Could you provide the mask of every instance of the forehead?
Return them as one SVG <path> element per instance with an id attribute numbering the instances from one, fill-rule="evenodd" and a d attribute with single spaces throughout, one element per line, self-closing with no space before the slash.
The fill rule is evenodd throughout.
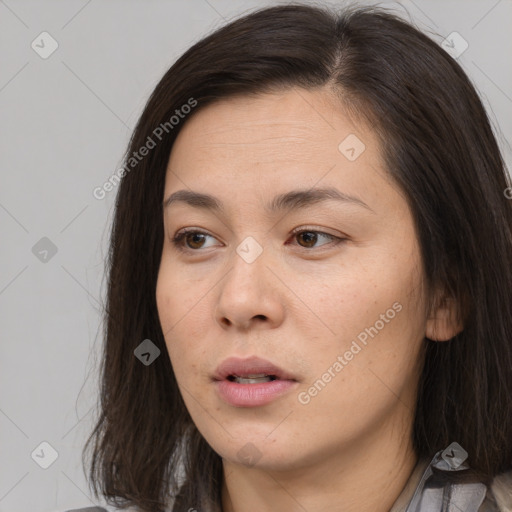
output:
<path id="1" fill-rule="evenodd" d="M 183 126 L 175 142 L 169 160 L 165 191 L 205 183 L 225 193 L 235 187 L 256 191 L 277 192 L 276 188 L 285 189 L 314 186 L 318 184 L 342 187 L 344 192 L 363 192 L 390 180 L 383 168 L 377 137 L 365 124 L 356 121 L 345 113 L 338 98 L 326 89 L 309 90 L 291 89 L 286 91 L 249 96 L 240 96 L 223 99 L 198 110 Z"/>
<path id="2" fill-rule="evenodd" d="M 374 135 L 361 123 L 356 123 L 345 114 L 340 101 L 327 89 L 308 90 L 300 89 L 291 89 L 286 91 L 248 96 L 239 96 L 223 99 L 207 106 L 195 113 L 190 120 L 186 121 L 174 145 L 173 154 L 180 154 L 182 149 L 199 148 L 209 149 L 211 153 L 225 151 L 229 151 L 230 155 L 240 154 L 241 150 L 259 151 L 263 157 L 265 153 L 271 153 L 276 147 L 288 149 L 287 159 L 316 150 L 318 156 L 327 159 L 339 156 L 338 145 L 346 136 L 357 132 L 360 139 L 365 139 L 366 147 L 374 145 Z M 200 159 L 201 153 L 188 156 Z M 272 154 L 272 158 L 279 158 L 279 154 Z"/>

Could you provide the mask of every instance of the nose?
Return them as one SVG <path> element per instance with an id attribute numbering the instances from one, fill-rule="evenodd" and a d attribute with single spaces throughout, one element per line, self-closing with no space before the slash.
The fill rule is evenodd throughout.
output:
<path id="1" fill-rule="evenodd" d="M 274 272 L 279 275 L 276 269 L 270 270 L 273 266 L 270 260 L 265 257 L 265 250 L 254 262 L 248 263 L 234 251 L 232 257 L 232 265 L 231 269 L 220 283 L 219 294 L 215 310 L 215 318 L 218 324 L 224 329 L 236 329 L 240 330 L 277 328 L 283 321 L 285 312 L 283 290 L 279 288 L 279 282 L 275 277 Z"/>

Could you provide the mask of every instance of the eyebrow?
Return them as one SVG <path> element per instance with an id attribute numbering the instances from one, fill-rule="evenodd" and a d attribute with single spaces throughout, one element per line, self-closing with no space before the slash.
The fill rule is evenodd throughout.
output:
<path id="1" fill-rule="evenodd" d="M 295 210 L 329 200 L 333 200 L 345 203 L 354 204 L 365 208 L 374 213 L 376 213 L 366 203 L 357 197 L 342 192 L 332 187 L 325 188 L 316 188 L 305 190 L 295 190 L 276 196 L 270 203 L 265 206 L 265 210 L 270 213 L 278 212 L 284 210 Z M 193 207 L 210 210 L 217 212 L 223 212 L 224 208 L 222 202 L 215 197 L 211 195 L 188 190 L 180 190 L 170 195 L 163 203 L 163 207 L 167 208 L 172 204 L 181 202 Z"/>

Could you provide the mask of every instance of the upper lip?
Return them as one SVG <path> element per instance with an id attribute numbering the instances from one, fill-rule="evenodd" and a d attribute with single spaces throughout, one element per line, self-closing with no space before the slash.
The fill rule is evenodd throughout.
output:
<path id="1" fill-rule="evenodd" d="M 282 380 L 296 380 L 292 374 L 278 367 L 269 361 L 255 356 L 247 358 L 230 357 L 224 360 L 217 368 L 213 377 L 216 380 L 223 380 L 232 375 L 243 377 L 248 375 L 261 374 L 271 375 Z"/>

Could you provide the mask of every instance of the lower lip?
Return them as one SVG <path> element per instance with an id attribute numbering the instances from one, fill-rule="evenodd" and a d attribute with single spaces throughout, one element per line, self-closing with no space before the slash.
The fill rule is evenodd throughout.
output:
<path id="1" fill-rule="evenodd" d="M 288 392 L 299 383 L 291 380 L 277 380 L 256 384 L 242 384 L 230 381 L 226 379 L 221 381 L 216 381 L 217 389 L 222 399 L 230 405 L 237 407 L 253 407 L 265 405 L 269 403 Z"/>

